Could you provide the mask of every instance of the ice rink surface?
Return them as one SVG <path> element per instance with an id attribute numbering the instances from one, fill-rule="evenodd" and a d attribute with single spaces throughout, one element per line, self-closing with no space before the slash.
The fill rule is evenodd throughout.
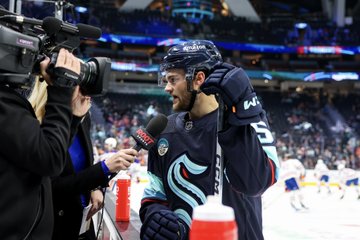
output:
<path id="1" fill-rule="evenodd" d="M 283 185 L 279 184 L 273 186 L 267 190 L 263 196 L 263 232 L 266 240 L 360 240 L 360 200 L 358 200 L 354 187 L 348 188 L 344 198 L 340 201 L 340 192 L 336 186 L 331 188 L 332 193 L 329 195 L 324 187 L 321 193 L 317 193 L 317 187 L 313 186 L 302 187 L 302 191 L 304 196 L 304 203 L 308 206 L 309 210 L 303 210 L 297 211 L 291 207 L 289 199 L 290 195 L 284 191 Z"/>
<path id="2" fill-rule="evenodd" d="M 289 202 L 289 194 L 285 192 L 282 184 L 276 184 L 267 190 L 263 196 L 263 232 L 266 240 L 360 240 L 360 200 L 357 200 L 357 195 L 354 188 L 348 188 L 344 199 L 340 200 L 340 191 L 335 187 L 331 188 L 333 194 L 328 195 L 324 187 L 321 193 L 317 193 L 317 188 L 313 186 L 304 187 L 302 190 L 304 195 L 304 201 L 310 209 L 297 211 L 292 208 Z M 134 211 L 138 211 L 143 190 L 146 183 L 137 183 L 133 182 L 131 188 L 131 207 Z"/>

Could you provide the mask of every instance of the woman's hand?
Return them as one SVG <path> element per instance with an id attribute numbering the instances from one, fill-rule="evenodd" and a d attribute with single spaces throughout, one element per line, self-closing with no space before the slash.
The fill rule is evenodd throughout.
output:
<path id="1" fill-rule="evenodd" d="M 84 116 L 89 110 L 91 106 L 91 98 L 88 96 L 84 96 L 79 89 L 79 86 L 76 86 L 76 88 L 73 94 L 72 105 L 72 111 L 74 116 L 80 117 Z"/>
<path id="2" fill-rule="evenodd" d="M 60 49 L 57 58 L 55 65 L 55 68 L 63 68 L 69 70 L 75 74 L 79 75 L 80 73 L 81 67 L 81 63 L 80 65 L 81 60 L 65 49 Z M 48 84 L 49 85 L 54 85 L 54 83 L 55 79 L 52 79 L 52 78 L 46 71 L 50 62 L 50 60 L 47 56 L 43 61 L 40 62 L 40 70 L 41 74 L 45 80 Z"/>
<path id="3" fill-rule="evenodd" d="M 86 220 L 88 220 L 101 209 L 104 205 L 104 198 L 103 194 L 100 190 L 96 190 L 91 192 L 91 196 L 90 200 L 92 204 L 91 208 L 88 213 Z"/>
<path id="4" fill-rule="evenodd" d="M 105 160 L 105 163 L 111 173 L 116 173 L 120 171 L 121 170 L 127 170 L 134 161 L 138 153 L 135 149 L 123 149 L 115 153 L 110 157 Z"/>

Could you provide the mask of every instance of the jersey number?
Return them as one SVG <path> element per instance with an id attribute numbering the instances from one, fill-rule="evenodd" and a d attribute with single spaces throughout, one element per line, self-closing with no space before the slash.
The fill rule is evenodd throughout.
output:
<path id="1" fill-rule="evenodd" d="M 259 140 L 261 144 L 270 144 L 274 142 L 274 138 L 273 138 L 272 134 L 268 128 L 265 122 L 261 121 L 257 123 L 251 123 L 252 128 L 253 127 L 257 134 Z"/>

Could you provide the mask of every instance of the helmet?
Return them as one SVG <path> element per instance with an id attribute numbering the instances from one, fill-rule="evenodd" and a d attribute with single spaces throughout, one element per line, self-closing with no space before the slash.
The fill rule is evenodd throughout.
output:
<path id="1" fill-rule="evenodd" d="M 190 83 L 194 76 L 195 71 L 203 70 L 204 71 L 209 71 L 216 65 L 223 62 L 220 52 L 212 42 L 207 40 L 191 40 L 177 45 L 172 47 L 168 50 L 167 54 L 163 59 L 163 61 L 160 65 L 158 82 L 161 87 L 164 82 L 163 80 L 166 75 L 166 71 L 170 69 L 185 69 L 185 77 L 187 82 Z"/>
<path id="2" fill-rule="evenodd" d="M 109 147 L 114 148 L 117 146 L 117 140 L 114 138 L 111 137 L 107 138 L 104 142 L 104 144 L 108 145 Z"/>
<path id="3" fill-rule="evenodd" d="M 337 166 L 337 169 L 340 170 L 344 169 L 345 167 L 345 165 L 341 163 L 340 162 Z"/>
<path id="4" fill-rule="evenodd" d="M 317 164 L 324 164 L 324 161 L 322 159 L 318 159 L 317 162 Z"/>

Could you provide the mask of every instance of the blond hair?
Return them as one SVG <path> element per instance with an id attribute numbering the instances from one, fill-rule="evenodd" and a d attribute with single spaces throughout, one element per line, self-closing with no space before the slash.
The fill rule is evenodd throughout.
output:
<path id="1" fill-rule="evenodd" d="M 35 112 L 35 114 L 40 123 L 41 123 L 44 117 L 45 113 L 45 107 L 47 100 L 47 88 L 48 84 L 44 81 L 40 81 L 38 77 L 36 79 L 30 95 L 28 98 L 28 100 L 31 104 Z"/>

